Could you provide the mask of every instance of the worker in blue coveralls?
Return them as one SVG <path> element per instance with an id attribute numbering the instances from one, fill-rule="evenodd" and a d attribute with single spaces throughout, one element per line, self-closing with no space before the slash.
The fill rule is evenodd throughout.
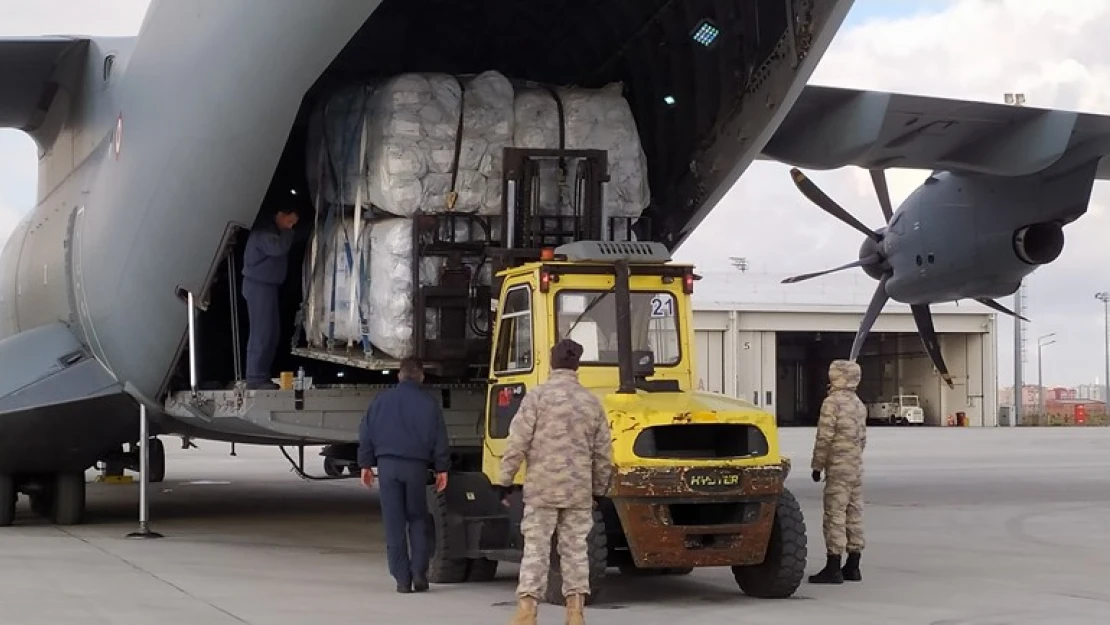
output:
<path id="1" fill-rule="evenodd" d="M 295 228 L 299 219 L 298 210 L 291 200 L 280 206 L 274 214 L 261 218 L 249 235 L 243 261 L 242 295 L 248 307 L 249 335 L 246 353 L 246 387 L 253 389 L 275 389 L 279 387 L 272 382 L 271 370 L 280 338 L 279 288 L 285 280 L 288 268 L 288 255 L 296 237 Z"/>
<path id="2" fill-rule="evenodd" d="M 396 590 L 400 593 L 423 592 L 429 589 L 428 576 L 430 549 L 426 533 L 428 512 L 426 493 L 430 469 L 434 470 L 436 490 L 442 493 L 446 488 L 450 460 L 446 425 L 439 401 L 421 388 L 424 377 L 422 363 L 416 358 L 406 358 L 400 362 L 399 385 L 377 395 L 372 401 L 360 425 L 358 457 L 362 482 L 368 489 L 373 485 L 375 477 L 371 469 L 377 466 L 380 502 L 385 531 L 389 572 L 396 582 Z"/>

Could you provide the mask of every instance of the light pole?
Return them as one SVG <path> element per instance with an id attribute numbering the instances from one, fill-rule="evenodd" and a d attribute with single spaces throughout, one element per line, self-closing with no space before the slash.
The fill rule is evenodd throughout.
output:
<path id="1" fill-rule="evenodd" d="M 1024 341 L 1023 330 L 1019 317 L 1023 314 L 1023 294 L 1024 284 L 1019 282 L 1019 286 L 1014 296 L 1013 310 L 1015 314 L 1014 321 L 1014 402 L 1012 417 L 1010 421 L 1011 428 L 1020 424 L 1023 408 L 1022 404 L 1024 383 L 1023 378 L 1023 345 Z M 1025 102 L 1025 93 L 1004 93 L 1004 102 L 1008 105 L 1023 106 Z"/>
<path id="2" fill-rule="evenodd" d="M 1052 333 L 1039 337 L 1037 342 L 1038 352 L 1038 417 L 1043 419 L 1045 409 L 1044 390 L 1043 382 L 1042 351 L 1043 347 L 1054 343 L 1055 340 L 1045 342 L 1044 339 L 1052 337 L 1056 333 Z"/>
<path id="3" fill-rule="evenodd" d="M 1106 335 L 1104 340 L 1105 358 L 1105 372 L 1104 385 L 1101 399 L 1106 405 L 1110 405 L 1110 292 L 1103 291 L 1095 294 L 1095 298 L 1101 300 L 1104 304 L 1104 322 Z"/>

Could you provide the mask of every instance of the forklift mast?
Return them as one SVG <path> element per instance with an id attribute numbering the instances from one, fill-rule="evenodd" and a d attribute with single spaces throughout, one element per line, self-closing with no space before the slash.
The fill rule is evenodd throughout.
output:
<path id="1" fill-rule="evenodd" d="M 641 230 L 646 227 L 646 220 L 604 216 L 604 184 L 609 181 L 607 152 L 603 150 L 573 150 L 506 148 L 504 154 L 501 215 L 495 217 L 456 212 L 415 214 L 413 232 L 413 290 L 415 354 L 444 378 L 473 379 L 488 376 L 488 362 L 492 337 L 491 303 L 500 293 L 499 271 L 542 259 L 545 250 L 580 241 L 618 240 L 611 234 L 619 232 L 631 237 L 634 223 Z M 440 257 L 444 262 L 435 286 L 420 283 L 422 260 Z M 482 274 L 488 274 L 489 287 L 482 284 Z"/>

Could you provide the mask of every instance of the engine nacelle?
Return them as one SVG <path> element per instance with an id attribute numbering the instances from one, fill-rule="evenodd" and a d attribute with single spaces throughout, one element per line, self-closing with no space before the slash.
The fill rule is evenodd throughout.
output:
<path id="1" fill-rule="evenodd" d="M 1014 231 L 1013 242 L 1014 252 L 1021 261 L 1029 265 L 1042 265 L 1050 263 L 1059 257 L 1064 247 L 1064 237 L 1061 224 L 1057 222 L 1043 222 L 1024 226 Z"/>

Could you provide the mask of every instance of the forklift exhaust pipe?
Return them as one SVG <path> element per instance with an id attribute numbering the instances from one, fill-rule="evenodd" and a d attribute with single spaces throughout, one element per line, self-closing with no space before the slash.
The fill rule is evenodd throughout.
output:
<path id="1" fill-rule="evenodd" d="M 630 271 L 627 261 L 622 260 L 615 262 L 615 301 L 617 332 L 617 342 L 619 377 L 619 387 L 616 393 L 627 394 L 634 394 L 636 390 L 635 378 L 633 364 L 631 322 L 630 285 Z"/>

